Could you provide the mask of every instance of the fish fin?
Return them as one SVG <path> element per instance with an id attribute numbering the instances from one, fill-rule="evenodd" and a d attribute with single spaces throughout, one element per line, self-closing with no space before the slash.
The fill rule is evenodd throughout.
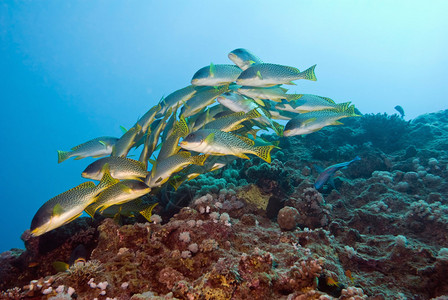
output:
<path id="1" fill-rule="evenodd" d="M 192 157 L 191 158 L 191 164 L 200 165 L 198 166 L 203 166 L 208 156 L 209 155 L 200 155 Z"/>
<path id="2" fill-rule="evenodd" d="M 184 117 L 182 115 L 177 123 L 176 121 L 176 123 L 174 127 L 174 131 L 179 134 L 180 137 L 184 137 L 189 134 L 189 130 L 188 125 Z"/>
<path id="3" fill-rule="evenodd" d="M 256 147 L 255 151 L 257 156 L 264 160 L 268 163 L 271 163 L 271 158 L 270 153 L 273 148 L 275 148 L 275 146 L 273 145 L 270 145 L 266 146 L 262 146 Z"/>
<path id="4" fill-rule="evenodd" d="M 261 74 L 260 71 L 257 71 L 256 75 L 261 81 L 263 79 Z"/>
<path id="5" fill-rule="evenodd" d="M 187 180 L 189 181 L 194 179 L 201 175 L 200 173 L 193 173 L 191 174 L 190 174 L 186 177 L 188 178 Z"/>
<path id="6" fill-rule="evenodd" d="M 154 166 L 156 165 L 156 161 L 150 158 L 150 159 L 147 160 Z"/>
<path id="7" fill-rule="evenodd" d="M 351 102 L 344 102 L 346 103 L 342 103 L 336 104 L 335 110 L 338 112 L 346 112 L 350 106 Z"/>
<path id="8" fill-rule="evenodd" d="M 124 135 L 128 130 L 123 126 L 120 126 L 120 129 Z"/>
<path id="9" fill-rule="evenodd" d="M 303 122 L 304 125 L 311 123 L 317 120 L 317 118 L 313 117 L 315 118 L 310 118 L 304 121 Z"/>
<path id="10" fill-rule="evenodd" d="M 214 143 L 213 142 L 215 137 L 215 133 L 211 133 L 205 138 L 205 142 L 208 144 Z"/>
<path id="11" fill-rule="evenodd" d="M 252 136 L 255 140 L 257 136 L 256 136 L 258 131 L 262 129 L 255 129 L 253 128 L 247 131 L 248 136 L 249 134 L 252 135 Z"/>
<path id="12" fill-rule="evenodd" d="M 107 146 L 106 142 L 99 140 L 101 141 L 98 141 L 100 144 L 106 147 L 107 147 Z"/>
<path id="13" fill-rule="evenodd" d="M 109 165 L 107 162 L 103 167 L 103 171 L 104 173 L 97 187 L 100 189 L 104 189 L 114 184 L 119 182 L 119 180 L 112 177 L 110 173 Z"/>
<path id="14" fill-rule="evenodd" d="M 236 154 L 234 155 L 240 158 L 246 159 L 250 159 L 247 155 L 243 153 L 238 153 L 240 154 Z M 217 170 L 216 168 L 215 170 Z"/>
<path id="15" fill-rule="evenodd" d="M 57 216 L 62 214 L 63 212 L 62 206 L 58 203 L 53 207 L 52 216 Z"/>
<path id="16" fill-rule="evenodd" d="M 212 78 L 214 77 L 216 72 L 216 68 L 214 64 L 212 63 L 210 63 L 209 73 Z"/>
<path id="17" fill-rule="evenodd" d="M 331 125 L 345 125 L 343 123 L 338 121 L 334 121 Z"/>
<path id="18" fill-rule="evenodd" d="M 179 187 L 185 180 L 186 179 L 182 180 L 177 180 L 182 177 L 178 175 L 173 175 L 169 181 L 169 184 L 177 191 Z"/>
<path id="19" fill-rule="evenodd" d="M 318 80 L 317 79 L 314 72 L 316 65 L 314 65 L 304 71 L 301 72 L 301 75 L 303 75 L 303 78 L 309 80 L 314 81 Z"/>
<path id="20" fill-rule="evenodd" d="M 254 102 L 263 107 L 265 107 L 265 104 L 261 99 L 257 98 L 251 98 L 255 101 Z"/>
<path id="21" fill-rule="evenodd" d="M 236 124 L 238 125 L 234 125 L 234 126 L 230 128 L 231 129 L 227 131 L 235 131 L 239 129 L 244 127 L 244 125 L 240 124 Z"/>
<path id="22" fill-rule="evenodd" d="M 58 272 L 64 272 L 68 270 L 69 268 L 69 264 L 66 263 L 61 261 L 54 261 L 52 264 L 53 268 Z"/>
<path id="23" fill-rule="evenodd" d="M 83 210 L 93 219 L 96 211 L 98 207 L 96 203 L 94 203 L 90 205 Z"/>
<path id="24" fill-rule="evenodd" d="M 336 104 L 334 101 L 334 100 L 331 99 L 331 98 L 319 96 L 321 98 L 329 102 L 329 103 Z"/>
<path id="25" fill-rule="evenodd" d="M 144 217 L 145 217 L 146 220 L 148 220 L 148 222 L 151 222 L 152 211 L 154 208 L 158 203 L 154 203 L 156 204 L 153 204 L 147 208 L 144 209 L 138 212 Z"/>
<path id="26" fill-rule="evenodd" d="M 241 140 L 248 145 L 252 146 L 256 143 L 254 141 L 246 137 L 241 136 L 236 134 L 233 134 L 233 135 Z"/>
<path id="27" fill-rule="evenodd" d="M 81 156 L 77 156 L 73 159 L 75 160 L 79 160 L 85 158 Z"/>
<path id="28" fill-rule="evenodd" d="M 58 151 L 58 163 L 60 163 L 64 161 L 70 157 L 70 152 L 68 151 L 62 151 L 58 150 L 57 153 Z"/>
<path id="29" fill-rule="evenodd" d="M 191 153 L 187 151 L 183 151 L 179 153 L 177 153 L 177 155 L 182 157 L 185 158 L 189 158 L 191 157 Z"/>
<path id="30" fill-rule="evenodd" d="M 336 189 L 333 176 L 330 176 L 328 180 L 328 183 L 334 188 L 332 189 Z"/>
<path id="31" fill-rule="evenodd" d="M 119 183 L 119 186 L 120 190 L 124 192 L 124 193 L 128 193 L 128 194 L 132 192 L 132 188 L 129 187 L 125 184 Z M 101 209 L 103 210 L 106 208 Z"/>
<path id="32" fill-rule="evenodd" d="M 292 81 L 288 81 L 290 82 L 287 82 L 284 84 L 289 85 L 298 85 Z"/>
<path id="33" fill-rule="evenodd" d="M 284 126 L 274 121 L 272 121 L 273 128 L 277 135 L 281 137 L 283 136 Z"/>

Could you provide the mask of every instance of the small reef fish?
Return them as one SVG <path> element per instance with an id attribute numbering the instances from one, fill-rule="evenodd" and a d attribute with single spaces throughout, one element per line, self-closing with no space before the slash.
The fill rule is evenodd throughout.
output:
<path id="1" fill-rule="evenodd" d="M 162 108 L 160 104 L 156 105 L 151 108 L 138 120 L 136 125 L 140 125 L 141 130 L 140 133 L 140 137 L 137 137 L 136 140 L 140 139 L 147 130 L 154 120 L 156 115 Z"/>
<path id="2" fill-rule="evenodd" d="M 73 265 L 80 263 L 86 263 L 87 259 L 87 251 L 84 245 L 83 244 L 79 244 L 71 253 L 68 263 L 60 261 L 56 261 L 52 263 L 53 266 L 57 272 L 62 272 L 66 271 Z"/>
<path id="3" fill-rule="evenodd" d="M 301 72 L 296 68 L 288 66 L 266 63 L 255 64 L 243 71 L 236 81 L 237 85 L 256 87 L 268 87 L 283 84 L 290 84 L 295 85 L 292 81 L 300 79 L 305 79 L 313 81 L 316 81 L 316 77 L 314 71 L 316 64 L 306 70 Z"/>
<path id="4" fill-rule="evenodd" d="M 327 277 L 326 282 L 328 286 L 335 286 L 339 287 L 339 282 L 338 282 L 332 277 Z"/>
<path id="5" fill-rule="evenodd" d="M 173 128 L 173 132 L 163 141 L 160 151 L 156 160 L 160 161 L 168 157 L 177 153 L 181 149 L 178 145 L 180 138 L 184 137 L 188 134 L 189 130 L 188 126 L 185 119 L 183 117 L 178 121 L 177 121 Z"/>
<path id="6" fill-rule="evenodd" d="M 159 204 L 157 203 L 151 203 L 149 204 L 143 201 L 140 198 L 135 200 L 125 203 L 121 205 L 114 205 L 109 207 L 103 211 L 102 211 L 101 215 L 105 217 L 113 217 L 116 221 L 121 216 L 130 217 L 134 217 L 136 213 L 140 213 L 148 222 L 152 222 L 151 219 L 153 208 Z"/>
<path id="7" fill-rule="evenodd" d="M 346 110 L 349 106 L 351 102 L 336 104 L 332 99 L 315 95 L 307 94 L 289 94 L 288 97 L 289 101 L 284 99 L 281 103 L 275 105 L 275 109 L 283 111 L 287 111 L 295 113 L 304 113 L 312 111 L 329 110 L 338 110 L 342 111 Z"/>
<path id="8" fill-rule="evenodd" d="M 250 159 L 245 153 L 253 154 L 259 157 L 269 163 L 271 162 L 270 152 L 275 146 L 271 145 L 267 146 L 254 146 L 254 141 L 250 139 L 230 133 L 225 132 L 213 129 L 203 129 L 189 134 L 179 145 L 184 149 L 206 154 L 217 155 L 233 155 L 241 158 Z"/>
<path id="9" fill-rule="evenodd" d="M 85 209 L 85 212 L 93 218 L 97 209 L 101 212 L 107 208 L 113 205 L 120 205 L 133 200 L 142 196 L 150 192 L 151 190 L 145 183 L 139 180 L 127 179 L 116 183 L 103 191 L 95 197 L 94 202 Z"/>
<path id="10" fill-rule="evenodd" d="M 251 65 L 256 64 L 263 63 L 263 61 L 255 55 L 248 50 L 243 48 L 239 48 L 232 51 L 228 54 L 229 59 L 237 65 L 241 70 L 245 70 L 251 66 Z"/>
<path id="11" fill-rule="evenodd" d="M 90 205 L 95 200 L 95 196 L 118 181 L 110 176 L 107 165 L 103 169 L 102 173 L 104 174 L 99 184 L 96 185 L 92 182 L 86 182 L 79 185 L 50 199 L 39 208 L 32 220 L 30 228 L 31 234 L 33 236 L 39 236 L 68 223 L 74 220 L 80 216 L 86 207 Z"/>
<path id="12" fill-rule="evenodd" d="M 160 118 L 164 117 L 167 113 L 169 109 L 173 109 L 175 108 L 181 104 L 187 102 L 197 91 L 195 87 L 196 86 L 190 85 L 188 86 L 183 88 L 175 91 L 164 98 L 162 99 L 161 103 L 161 107 L 160 111 L 156 113 L 156 118 Z"/>
<path id="13" fill-rule="evenodd" d="M 204 129 L 215 129 L 226 132 L 233 131 L 238 129 L 244 127 L 241 123 L 248 120 L 258 118 L 262 115 L 255 109 L 254 109 L 246 113 L 242 112 L 238 112 L 230 114 L 220 118 L 218 118 L 208 123 L 204 127 Z"/>
<path id="14" fill-rule="evenodd" d="M 191 84 L 197 86 L 220 86 L 228 84 L 235 81 L 241 73 L 242 71 L 240 68 L 234 65 L 223 64 L 219 64 L 215 65 L 211 62 L 210 66 L 203 67 L 195 73 L 191 81 Z"/>
<path id="15" fill-rule="evenodd" d="M 169 180 L 169 177 L 174 173 L 178 172 L 190 164 L 203 165 L 207 157 L 207 155 L 192 156 L 190 152 L 181 152 L 174 155 L 168 157 L 160 161 L 158 160 L 153 167 L 152 172 L 146 176 L 145 182 L 148 186 L 152 188 L 160 186 Z"/>
<path id="16" fill-rule="evenodd" d="M 228 85 L 225 85 L 217 88 L 211 87 L 207 87 L 198 92 L 186 103 L 184 105 L 181 110 L 181 115 L 186 118 L 194 115 L 198 113 L 207 106 L 212 104 L 218 96 L 227 91 L 228 91 Z"/>
<path id="17" fill-rule="evenodd" d="M 344 125 L 337 120 L 344 118 L 351 117 L 357 117 L 361 115 L 355 114 L 353 104 L 344 111 L 328 110 L 314 111 L 297 115 L 296 117 L 292 119 L 286 124 L 284 132 L 283 131 L 284 136 L 288 136 L 303 135 L 315 132 L 321 129 L 326 126 L 333 125 Z"/>
<path id="18" fill-rule="evenodd" d="M 82 173 L 82 177 L 95 180 L 99 180 L 103 176 L 104 172 L 104 166 L 108 163 L 110 175 L 114 178 L 119 179 L 141 179 L 145 178 L 148 173 L 144 164 L 139 161 L 123 157 L 116 157 L 113 156 L 109 157 L 102 158 L 90 164 Z"/>
<path id="19" fill-rule="evenodd" d="M 395 106 L 394 109 L 398 111 L 400 114 L 401 118 L 404 118 L 405 114 L 404 109 L 399 105 Z"/>
<path id="20" fill-rule="evenodd" d="M 111 154 L 114 146 L 118 140 L 118 138 L 106 136 L 102 137 L 99 137 L 74 147 L 69 151 L 62 151 L 58 150 L 58 163 L 60 163 L 68 159 L 68 158 L 75 157 L 75 160 L 77 160 L 88 157 L 93 157 L 97 158 Z"/>
<path id="21" fill-rule="evenodd" d="M 320 172 L 319 176 L 318 176 L 314 185 L 315 189 L 319 189 L 327 182 L 332 182 L 332 179 L 336 171 L 337 171 L 348 166 L 353 162 L 361 160 L 360 156 L 356 156 L 353 160 L 333 165 L 327 168 Z"/>
<path id="22" fill-rule="evenodd" d="M 280 102 L 284 99 L 288 99 L 289 95 L 285 93 L 289 90 L 280 86 L 266 87 L 247 87 L 243 86 L 243 87 L 238 88 L 236 92 L 250 98 L 255 99 L 267 99 L 276 102 Z"/>

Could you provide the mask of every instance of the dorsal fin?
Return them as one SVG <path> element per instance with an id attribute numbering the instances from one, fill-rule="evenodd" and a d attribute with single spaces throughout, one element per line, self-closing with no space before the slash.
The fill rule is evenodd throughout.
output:
<path id="1" fill-rule="evenodd" d="M 235 134 L 230 133 L 234 136 L 238 138 L 244 142 L 245 143 L 251 146 L 252 146 L 256 143 L 254 141 L 246 137 L 245 137 Z"/>
<path id="2" fill-rule="evenodd" d="M 330 103 L 335 104 L 334 100 L 331 99 L 331 98 L 319 96 L 320 98 L 324 99 Z"/>

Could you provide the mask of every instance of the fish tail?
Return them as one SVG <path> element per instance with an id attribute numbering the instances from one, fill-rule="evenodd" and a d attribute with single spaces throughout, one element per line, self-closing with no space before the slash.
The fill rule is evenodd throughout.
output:
<path id="1" fill-rule="evenodd" d="M 353 117 L 355 117 L 362 116 L 357 114 L 355 112 L 355 107 L 356 106 L 352 105 L 348 107 L 344 112 L 349 115 Z"/>
<path id="2" fill-rule="evenodd" d="M 261 117 L 261 114 L 257 111 L 256 107 L 255 109 L 250 110 L 252 111 L 247 112 L 245 118 L 246 120 L 253 119 Z"/>
<path id="3" fill-rule="evenodd" d="M 191 163 L 196 165 L 203 166 L 205 162 L 206 158 L 207 160 L 208 155 L 199 155 L 197 156 L 191 157 Z"/>
<path id="4" fill-rule="evenodd" d="M 317 79 L 314 70 L 316 66 L 317 65 L 314 65 L 304 71 L 301 72 L 300 74 L 301 74 L 303 79 L 311 80 L 312 81 L 316 81 Z"/>
<path id="5" fill-rule="evenodd" d="M 175 131 L 180 135 L 178 136 L 185 137 L 187 134 L 188 136 L 189 130 L 188 125 L 184 117 L 182 116 L 176 124 L 174 128 L 174 132 Z"/>
<path id="6" fill-rule="evenodd" d="M 58 151 L 58 163 L 60 163 L 64 161 L 69 158 L 70 158 L 70 151 L 62 151 L 58 150 L 57 153 Z"/>
<path id="7" fill-rule="evenodd" d="M 269 163 L 271 163 L 271 158 L 270 153 L 273 148 L 275 148 L 275 146 L 273 145 L 270 145 L 266 146 L 262 146 L 256 147 L 255 152 L 256 152 L 255 155 L 256 155 L 262 159 Z"/>
<path id="8" fill-rule="evenodd" d="M 154 208 L 158 203 L 155 203 L 153 204 L 147 208 L 140 211 L 138 212 L 144 217 L 145 217 L 146 220 L 148 220 L 148 222 L 151 222 L 152 211 Z"/>
<path id="9" fill-rule="evenodd" d="M 106 163 L 103 167 L 103 171 L 104 173 L 102 177 L 100 182 L 97 187 L 101 190 L 102 190 L 114 184 L 119 182 L 119 180 L 117 179 L 115 179 L 111 176 L 108 163 Z"/>
<path id="10" fill-rule="evenodd" d="M 277 135 L 281 137 L 283 136 L 284 126 L 274 121 L 272 121 L 272 125 L 273 129 L 276 133 Z"/>

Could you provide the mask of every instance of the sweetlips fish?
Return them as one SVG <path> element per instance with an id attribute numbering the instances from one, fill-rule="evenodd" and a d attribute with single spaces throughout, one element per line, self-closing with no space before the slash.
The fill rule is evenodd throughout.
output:
<path id="1" fill-rule="evenodd" d="M 220 115 L 234 112 L 232 111 L 231 111 L 226 107 L 220 104 L 209 107 L 200 113 L 195 116 L 191 117 L 188 119 L 190 131 L 191 132 L 201 129 L 207 124 L 212 121 Z"/>
<path id="2" fill-rule="evenodd" d="M 95 180 L 99 180 L 103 176 L 104 172 L 104 166 L 108 163 L 110 175 L 114 178 L 119 179 L 141 179 L 145 178 L 148 173 L 145 166 L 142 162 L 135 160 L 123 157 L 116 157 L 112 156 L 100 159 L 90 164 L 82 173 L 82 177 L 91 179 Z"/>
<path id="3" fill-rule="evenodd" d="M 326 168 L 325 170 L 320 171 L 320 173 L 316 180 L 315 184 L 314 185 L 315 189 L 319 189 L 328 181 L 334 186 L 332 182 L 332 177 L 334 176 L 335 172 L 350 165 L 352 163 L 361 160 L 360 156 L 356 156 L 353 160 L 350 161 L 337 164 L 331 166 Z"/>
<path id="4" fill-rule="evenodd" d="M 237 85 L 256 87 L 268 87 L 283 84 L 290 84 L 295 85 L 292 81 L 300 79 L 305 79 L 313 81 L 317 81 L 314 71 L 316 64 L 306 70 L 301 72 L 296 68 L 293 67 L 267 63 L 263 63 L 261 64 L 255 64 L 243 71 L 236 81 Z"/>
<path id="5" fill-rule="evenodd" d="M 158 160 L 153 166 L 152 172 L 146 176 L 145 183 L 151 188 L 160 186 L 169 180 L 169 177 L 174 173 L 178 172 L 190 164 L 203 165 L 207 157 L 207 155 L 192 156 L 190 152 L 181 152 L 170 156 L 160 161 Z"/>
<path id="6" fill-rule="evenodd" d="M 271 150 L 275 147 L 274 145 L 256 147 L 253 140 L 240 136 L 234 134 L 213 129 L 204 129 L 188 134 L 179 145 L 184 149 L 206 154 L 217 155 L 233 155 L 241 158 L 250 159 L 245 153 L 253 154 L 270 163 L 271 159 L 270 154 Z"/>
<path id="7" fill-rule="evenodd" d="M 92 182 L 85 182 L 67 191 L 52 198 L 42 205 L 36 213 L 32 220 L 30 228 L 31 234 L 33 236 L 39 236 L 68 223 L 74 220 L 80 216 L 86 207 L 95 201 L 95 196 L 118 181 L 110 176 L 107 165 L 102 170 L 103 175 L 100 182 L 97 186 Z"/>
<path id="8" fill-rule="evenodd" d="M 352 105 L 344 111 L 328 110 L 314 111 L 297 115 L 296 117 L 292 119 L 287 123 L 283 132 L 284 136 L 291 136 L 308 134 L 319 130 L 326 126 L 331 125 L 342 125 L 342 123 L 337 120 L 348 117 L 356 117 L 361 116 L 354 113 L 354 106 Z"/>
<path id="9" fill-rule="evenodd" d="M 241 70 L 245 70 L 251 66 L 251 65 L 256 64 L 263 63 L 263 61 L 255 55 L 248 50 L 243 48 L 239 48 L 232 51 L 228 54 L 229 59 L 237 65 Z"/>
<path id="10" fill-rule="evenodd" d="M 186 102 L 197 92 L 195 86 L 191 85 L 188 86 L 183 88 L 175 91 L 164 98 L 162 100 L 160 104 L 161 105 L 161 109 L 157 112 L 156 117 L 157 118 L 163 118 L 170 108 L 173 109 Z"/>
<path id="11" fill-rule="evenodd" d="M 139 198 L 120 205 L 114 205 L 107 208 L 100 214 L 105 217 L 113 217 L 116 221 L 121 216 L 127 216 L 125 217 L 135 216 L 135 213 L 140 213 L 148 222 L 152 222 L 151 220 L 152 212 L 154 208 L 158 203 L 146 203 Z"/>
<path id="12" fill-rule="evenodd" d="M 289 100 L 289 94 L 286 95 L 287 89 L 279 86 L 267 87 L 246 87 L 244 86 L 237 89 L 237 93 L 253 99 L 267 99 L 276 102 L 281 102 L 283 98 Z"/>
<path id="13" fill-rule="evenodd" d="M 275 105 L 275 109 L 282 111 L 287 111 L 295 113 L 304 113 L 312 111 L 327 110 L 338 110 L 342 111 L 346 110 L 349 106 L 351 102 L 342 103 L 336 104 L 332 99 L 315 95 L 307 94 L 288 94 L 288 100 L 283 100 L 282 102 Z"/>
<path id="14" fill-rule="evenodd" d="M 118 140 L 118 138 L 106 136 L 102 136 L 104 137 L 99 137 L 74 147 L 69 151 L 58 151 L 58 164 L 69 158 L 74 157 L 76 160 L 88 157 L 93 157 L 97 158 L 111 154 L 114 146 Z"/>
<path id="15" fill-rule="evenodd" d="M 119 205 L 131 201 L 144 195 L 150 192 L 151 190 L 145 183 L 139 180 L 130 179 L 126 179 L 116 183 L 106 189 L 100 193 L 95 197 L 94 202 L 85 209 L 85 212 L 89 214 L 93 218 L 97 210 L 103 211 L 107 208 L 113 205 Z"/>
<path id="16" fill-rule="evenodd" d="M 140 125 L 141 130 L 140 135 L 140 139 L 143 135 L 148 129 L 154 120 L 156 115 L 162 108 L 160 104 L 156 105 L 151 108 L 138 120 L 136 125 Z M 135 138 L 138 140 L 139 138 Z"/>
<path id="17" fill-rule="evenodd" d="M 401 118 L 404 118 L 405 114 L 404 109 L 399 105 L 395 106 L 394 109 L 398 111 L 400 114 Z"/>
<path id="18" fill-rule="evenodd" d="M 208 123 L 204 127 L 204 129 L 215 129 L 220 130 L 226 132 L 233 131 L 243 127 L 242 122 L 252 119 L 255 119 L 261 117 L 261 114 L 255 109 L 254 109 L 246 113 L 244 112 L 238 112 L 227 115 L 216 119 Z"/>
<path id="19" fill-rule="evenodd" d="M 240 74 L 241 74 L 242 70 L 238 67 L 234 65 L 223 64 L 219 64 L 215 65 L 211 62 L 210 66 L 203 67 L 195 73 L 191 81 L 192 85 L 199 86 L 219 86 L 229 84 L 237 79 Z"/>
<path id="20" fill-rule="evenodd" d="M 173 127 L 173 131 L 163 142 L 159 153 L 156 159 L 159 161 L 177 153 L 181 149 L 178 145 L 180 138 L 184 137 L 188 134 L 189 130 L 188 126 L 185 119 L 182 116 L 176 123 Z"/>
<path id="21" fill-rule="evenodd" d="M 141 131 L 142 127 L 138 123 L 133 127 L 131 128 L 125 133 L 123 135 L 116 143 L 114 147 L 111 155 L 113 156 L 122 157 L 126 157 L 130 150 L 135 144 L 137 142 L 138 136 Z"/>
<path id="22" fill-rule="evenodd" d="M 184 105 L 181 110 L 181 115 L 186 118 L 194 115 L 200 112 L 204 108 L 209 105 L 213 103 L 217 97 L 228 90 L 228 84 L 217 88 L 211 87 L 207 87 L 198 92 L 186 103 Z"/>

